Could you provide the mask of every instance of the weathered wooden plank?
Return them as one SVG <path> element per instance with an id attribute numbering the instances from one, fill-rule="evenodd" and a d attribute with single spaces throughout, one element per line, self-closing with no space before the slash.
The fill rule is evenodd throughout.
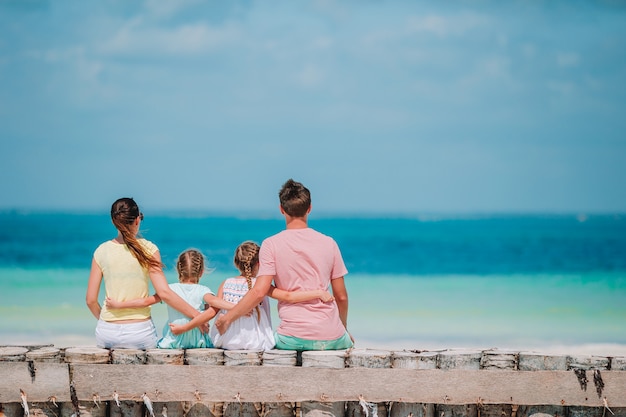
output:
<path id="1" fill-rule="evenodd" d="M 0 403 L 21 402 L 21 396 L 20 389 L 26 393 L 28 402 L 34 401 L 39 402 L 48 401 L 50 397 L 55 397 L 56 402 L 70 401 L 69 380 L 68 365 L 63 363 L 25 362 L 2 362 L 0 365 Z"/>
<path id="2" fill-rule="evenodd" d="M 103 400 L 110 400 L 116 391 L 121 399 L 139 400 L 142 393 L 148 393 L 153 401 L 228 401 L 258 402 L 317 401 L 325 402 L 365 400 L 372 402 L 390 401 L 447 404 L 524 404 L 529 405 L 552 404 L 601 407 L 605 397 L 611 407 L 626 407 L 626 371 L 604 371 L 601 375 L 604 386 L 600 397 L 596 391 L 593 374 L 588 372 L 588 384 L 585 391 L 578 375 L 573 371 L 448 370 L 373 369 L 365 368 L 330 369 L 298 367 L 247 367 L 147 365 L 92 365 L 80 364 L 71 366 L 78 399 L 89 400 L 96 394 Z"/>
<path id="3" fill-rule="evenodd" d="M 611 407 L 626 407 L 626 371 L 602 371 L 601 376 L 604 386 L 599 397 L 592 370 L 586 372 L 587 388 L 583 389 L 580 372 L 568 371 L 525 371 L 370 369 L 366 368 L 328 369 L 297 367 L 239 367 L 205 366 L 79 364 L 70 366 L 79 400 L 88 401 L 97 395 L 104 401 L 112 399 L 116 390 L 121 399 L 140 401 L 141 394 L 148 393 L 153 400 L 164 401 L 226 401 L 240 400 L 247 401 L 279 402 L 316 400 L 328 402 L 357 400 L 361 397 L 368 401 L 423 402 L 445 404 L 523 404 L 528 405 L 555 404 L 599 407 L 605 397 Z M 70 402 L 68 364 L 35 363 L 35 379 L 31 378 L 28 361 L 0 363 L 0 403 L 20 402 L 20 388 L 27 394 L 29 402 L 43 402 L 54 396 L 57 402 Z"/>

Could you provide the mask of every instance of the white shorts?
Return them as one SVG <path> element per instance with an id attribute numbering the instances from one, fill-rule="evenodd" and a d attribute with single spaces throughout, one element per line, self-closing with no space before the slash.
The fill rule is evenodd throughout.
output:
<path id="1" fill-rule="evenodd" d="M 103 348 L 117 348 L 148 349 L 155 348 L 158 340 L 155 325 L 151 319 L 143 322 L 133 323 L 123 323 L 107 322 L 102 320 L 98 320 L 95 332 L 97 346 Z"/>

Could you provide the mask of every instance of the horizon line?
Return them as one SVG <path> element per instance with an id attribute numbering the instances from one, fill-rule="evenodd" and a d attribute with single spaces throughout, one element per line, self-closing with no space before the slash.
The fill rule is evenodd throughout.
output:
<path id="1" fill-rule="evenodd" d="M 626 216 L 626 211 L 592 210 L 492 210 L 416 210 L 412 211 L 388 210 L 322 210 L 311 211 L 308 219 L 323 218 L 411 218 L 423 220 L 430 220 L 460 218 L 535 217 L 575 217 L 580 221 L 584 221 L 589 217 Z M 223 217 L 228 218 L 283 219 L 282 215 L 277 210 L 261 209 L 243 209 L 173 208 L 149 210 L 150 215 L 165 217 Z M 0 215 L 11 214 L 23 215 L 34 214 L 100 215 L 109 215 L 108 210 L 99 210 L 91 208 L 58 208 L 0 207 Z"/>

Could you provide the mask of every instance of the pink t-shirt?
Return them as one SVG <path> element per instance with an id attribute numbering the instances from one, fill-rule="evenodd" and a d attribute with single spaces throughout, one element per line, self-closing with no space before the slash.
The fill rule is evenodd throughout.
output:
<path id="1" fill-rule="evenodd" d="M 274 276 L 274 283 L 277 288 L 289 291 L 302 290 L 328 290 L 331 279 L 341 278 L 348 273 L 335 240 L 310 228 L 304 229 L 288 229 L 264 240 L 259 253 L 260 261 L 258 276 Z M 280 322 L 277 332 L 282 335 L 293 336 L 309 340 L 334 340 L 344 335 L 346 330 L 340 319 L 338 309 L 335 303 L 324 303 L 318 299 L 294 304 L 282 302 L 277 303 Z"/>

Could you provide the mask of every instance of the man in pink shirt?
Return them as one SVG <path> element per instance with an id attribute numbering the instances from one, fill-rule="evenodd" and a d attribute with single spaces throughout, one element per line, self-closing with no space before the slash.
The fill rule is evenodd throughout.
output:
<path id="1" fill-rule="evenodd" d="M 220 333 L 225 332 L 233 321 L 245 314 L 258 305 L 267 294 L 272 283 L 279 289 L 290 291 L 307 290 L 326 290 L 330 284 L 335 301 L 324 302 L 319 299 L 298 303 L 278 302 L 278 312 L 281 321 L 275 335 L 277 349 L 298 350 L 331 350 L 346 349 L 353 346 L 353 342 L 347 330 L 348 298 L 344 277 L 347 271 L 337 244 L 331 237 L 322 234 L 307 226 L 307 218 L 311 208 L 310 191 L 300 183 L 290 179 L 284 184 L 279 193 L 280 209 L 286 221 L 286 229 L 264 240 L 259 251 L 260 264 L 257 279 L 254 286 L 235 307 L 217 319 L 215 325 Z"/>

